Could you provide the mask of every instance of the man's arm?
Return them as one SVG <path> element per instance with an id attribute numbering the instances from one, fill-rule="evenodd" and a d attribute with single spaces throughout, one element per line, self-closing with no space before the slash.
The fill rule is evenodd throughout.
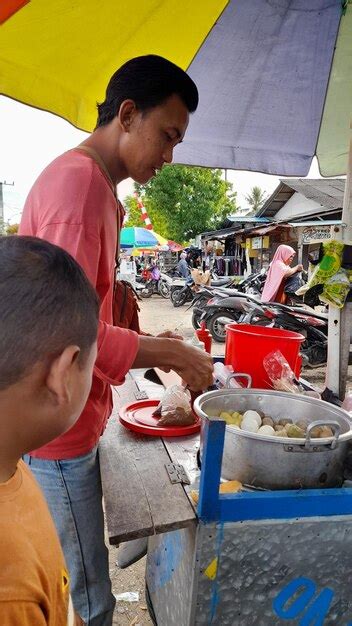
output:
<path id="1" fill-rule="evenodd" d="M 157 338 L 141 336 L 139 339 L 139 349 L 133 363 L 132 368 L 142 368 L 157 367 L 169 368 L 178 373 L 181 377 L 189 386 L 194 391 L 204 390 L 213 383 L 213 363 L 210 355 L 182 341 L 175 339 L 156 337 Z"/>

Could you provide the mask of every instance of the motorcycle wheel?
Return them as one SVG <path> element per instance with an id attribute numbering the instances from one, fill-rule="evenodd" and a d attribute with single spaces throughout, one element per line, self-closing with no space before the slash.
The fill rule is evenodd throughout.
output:
<path id="1" fill-rule="evenodd" d="M 239 314 L 226 312 L 222 313 L 218 312 L 213 315 L 210 319 L 207 326 L 215 342 L 224 343 L 226 338 L 226 333 L 225 326 L 233 321 L 237 321 L 239 317 Z"/>
<path id="2" fill-rule="evenodd" d="M 148 298 L 152 296 L 153 292 L 153 287 L 152 283 L 146 283 L 144 287 L 139 291 L 139 295 L 143 298 Z"/>
<path id="3" fill-rule="evenodd" d="M 175 288 L 171 290 L 170 298 L 172 303 L 174 307 L 178 307 L 183 305 L 186 301 L 187 293 L 185 289 L 185 293 L 181 293 L 184 289 L 184 287 L 178 287 L 180 288 Z"/>
<path id="4" fill-rule="evenodd" d="M 170 288 L 169 284 L 165 281 L 162 281 L 161 279 L 159 286 L 159 293 L 162 297 L 166 299 L 170 297 Z"/>
<path id="5" fill-rule="evenodd" d="M 172 301 L 175 308 L 179 307 L 183 305 L 187 302 L 187 292 L 185 289 L 185 292 L 181 291 L 178 291 L 174 300 Z"/>

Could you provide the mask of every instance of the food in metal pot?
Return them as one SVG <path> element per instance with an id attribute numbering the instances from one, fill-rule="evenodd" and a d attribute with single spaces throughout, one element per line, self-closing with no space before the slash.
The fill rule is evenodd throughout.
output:
<path id="1" fill-rule="evenodd" d="M 258 428 L 260 427 L 262 423 L 262 419 L 258 412 L 253 410 L 247 410 L 243 415 L 243 420 L 250 419 L 255 420 L 258 426 Z"/>
<path id="2" fill-rule="evenodd" d="M 262 420 L 262 425 L 268 425 L 274 428 L 274 422 L 272 418 L 268 416 L 265 416 Z"/>
<path id="3" fill-rule="evenodd" d="M 241 425 L 241 429 L 248 432 L 257 433 L 259 427 L 258 423 L 256 419 L 252 417 L 244 417 L 242 422 Z"/>
<path id="4" fill-rule="evenodd" d="M 296 426 L 297 426 L 303 430 L 305 433 L 307 430 L 307 429 L 309 422 L 306 420 L 299 420 L 296 422 Z"/>
<path id="5" fill-rule="evenodd" d="M 332 437 L 333 437 L 333 432 L 331 428 L 327 426 L 323 426 L 321 427 L 321 431 L 319 437 L 319 438 Z"/>
<path id="6" fill-rule="evenodd" d="M 305 434 L 303 430 L 298 426 L 295 424 L 287 424 L 285 427 L 286 432 L 288 437 L 293 438 L 305 438 Z"/>
<path id="7" fill-rule="evenodd" d="M 263 425 L 257 430 L 258 434 L 266 436 L 275 436 L 276 434 L 275 430 L 274 429 L 271 425 L 265 424 L 267 425 Z"/>
<path id="8" fill-rule="evenodd" d="M 259 412 L 252 410 L 247 410 L 243 415 L 237 411 L 232 412 L 228 411 L 222 411 L 219 416 L 221 419 L 225 420 L 227 425 L 240 429 L 244 431 L 264 436 L 273 436 L 290 438 L 305 439 L 306 437 L 309 421 L 305 419 L 298 420 L 295 424 L 291 418 L 281 418 L 277 421 L 268 415 L 263 414 L 260 416 Z M 327 426 L 316 426 L 311 431 L 311 439 L 322 438 L 329 438 L 333 437 L 333 432 L 331 428 Z"/>
<path id="9" fill-rule="evenodd" d="M 321 430 L 322 432 L 322 427 L 320 426 L 315 426 L 310 432 L 311 439 L 312 438 L 320 438 Z"/>
<path id="10" fill-rule="evenodd" d="M 290 418 L 281 418 L 278 422 L 278 424 L 283 426 L 283 427 L 287 425 L 288 424 L 292 424 L 293 422 L 294 421 Z"/>

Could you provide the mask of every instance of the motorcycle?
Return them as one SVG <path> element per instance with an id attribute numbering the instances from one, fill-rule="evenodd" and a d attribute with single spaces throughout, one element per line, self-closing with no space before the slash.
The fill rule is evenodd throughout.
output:
<path id="1" fill-rule="evenodd" d="M 160 272 L 156 267 L 152 269 L 148 268 L 144 269 L 141 276 L 141 281 L 137 277 L 136 289 L 138 294 L 143 298 L 148 298 L 155 294 L 159 295 L 164 298 L 169 298 L 172 280 L 168 275 Z"/>
<path id="2" fill-rule="evenodd" d="M 305 363 L 311 368 L 322 366 L 327 362 L 328 316 L 303 307 L 289 306 L 276 303 L 256 303 L 248 301 L 242 305 L 246 312 L 241 319 L 239 323 L 268 326 L 298 332 L 306 338 L 301 347 L 301 353 Z"/>
<path id="3" fill-rule="evenodd" d="M 265 269 L 258 273 L 254 273 L 235 284 L 233 280 L 229 285 L 225 285 L 216 287 L 204 287 L 200 289 L 199 293 L 195 294 L 192 302 L 189 308 L 193 307 L 192 318 L 192 325 L 196 330 L 200 328 L 201 319 L 205 319 L 206 323 L 212 316 L 209 309 L 207 317 L 202 318 L 203 313 L 206 306 L 211 304 L 210 300 L 216 305 L 215 298 L 224 299 L 230 296 L 242 298 L 247 294 L 255 297 L 259 297 L 265 281 L 266 275 Z M 213 328 L 213 337 L 215 341 L 221 342 L 225 341 L 225 325 L 234 319 L 231 314 L 227 315 L 225 320 L 222 312 L 220 318 L 217 316 L 210 322 Z M 239 306 L 239 314 L 236 314 L 235 319 L 236 321 L 243 312 Z M 231 300 L 230 307 L 234 304 Z M 215 309 L 212 313 L 218 313 Z"/>
<path id="4" fill-rule="evenodd" d="M 190 276 L 185 279 L 180 278 L 173 281 L 170 292 L 170 298 L 174 307 L 178 307 L 188 302 L 193 301 L 195 294 L 198 293 L 204 289 L 208 289 L 208 287 L 195 286 L 194 279 Z M 232 284 L 233 281 L 227 278 L 220 279 L 212 279 L 210 286 L 214 288 L 217 287 L 225 287 L 228 285 Z"/>

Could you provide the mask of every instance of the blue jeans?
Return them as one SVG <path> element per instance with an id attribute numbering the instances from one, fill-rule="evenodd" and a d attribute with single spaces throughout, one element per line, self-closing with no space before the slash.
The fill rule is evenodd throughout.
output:
<path id="1" fill-rule="evenodd" d="M 39 459 L 25 455 L 24 459 L 31 469 L 44 493 L 58 532 L 70 575 L 72 600 L 76 610 L 88 626 L 111 626 L 115 603 L 115 599 L 111 592 L 111 583 L 109 578 L 108 551 L 104 542 L 104 519 L 102 505 L 102 493 L 98 449 L 95 449 L 87 455 L 71 459 L 54 461 Z"/>

